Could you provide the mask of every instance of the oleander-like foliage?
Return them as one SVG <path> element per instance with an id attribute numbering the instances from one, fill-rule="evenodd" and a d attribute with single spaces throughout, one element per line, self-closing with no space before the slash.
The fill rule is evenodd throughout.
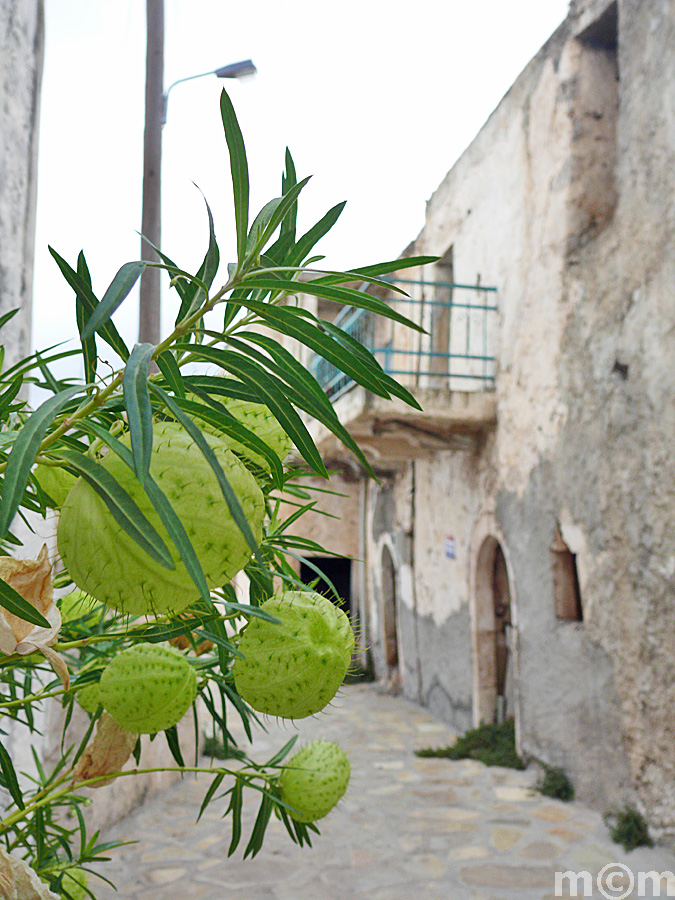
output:
<path id="1" fill-rule="evenodd" d="M 338 204 L 302 235 L 296 231 L 298 197 L 309 179 L 297 180 L 292 158 L 287 151 L 281 192 L 249 223 L 249 179 L 243 139 L 228 94 L 222 92 L 221 111 L 231 168 L 237 240 L 234 261 L 223 267 L 208 205 L 208 248 L 197 273 L 190 273 L 158 251 L 161 262 L 134 261 L 123 265 L 101 298 L 96 294 L 83 252 L 72 266 L 52 248 L 51 254 L 73 292 L 79 347 L 49 347 L 0 372 L 0 662 L 0 784 L 8 798 L 0 823 L 3 871 L 35 896 L 95 897 L 95 880 L 86 870 L 112 846 L 86 831 L 83 789 L 134 775 L 121 767 L 133 753 L 137 772 L 145 772 L 138 733 L 162 729 L 178 771 L 201 772 L 207 781 L 202 809 L 216 802 L 232 820 L 231 854 L 240 843 L 243 796 L 257 795 L 261 805 L 243 855 L 256 855 L 272 813 L 281 818 L 294 842 L 308 843 L 315 815 L 326 813 L 326 797 L 343 793 L 349 766 L 341 761 L 339 791 L 323 784 L 305 816 L 291 818 L 288 807 L 300 807 L 302 783 L 314 775 L 282 775 L 293 740 L 262 764 L 234 745 L 227 716 L 239 715 L 249 735 L 254 714 L 238 692 L 232 667 L 255 635 L 274 635 L 276 606 L 268 603 L 278 589 L 304 592 L 293 567 L 299 555 L 327 552 L 310 540 L 290 535 L 289 525 L 316 505 L 305 485 L 305 474 L 329 476 L 305 423 L 310 416 L 322 423 L 369 469 L 366 458 L 339 421 L 322 388 L 289 350 L 289 338 L 332 362 L 371 392 L 417 405 L 411 395 L 384 372 L 371 354 L 330 322 L 320 320 L 295 300 L 298 293 L 337 301 L 406 323 L 384 302 L 356 287 L 429 259 L 398 260 L 342 272 L 323 269 L 314 246 L 336 223 L 344 204 Z M 145 342 L 129 349 L 111 318 L 148 266 L 161 267 L 170 277 L 177 308 L 174 327 L 156 346 Z M 47 767 L 35 752 L 35 773 L 28 777 L 17 770 L 4 735 L 23 731 L 27 745 L 39 730 L 48 703 L 62 706 L 65 727 L 85 709 L 90 725 L 73 746 L 64 741 L 58 764 Z M 311 661 L 293 691 L 298 709 L 310 709 L 296 693 L 305 689 L 314 697 L 323 652 L 343 654 L 345 666 L 354 641 L 342 614 L 315 616 L 314 600 L 309 603 L 298 658 Z M 207 708 L 212 728 L 237 765 L 203 766 L 185 761 L 175 720 L 187 708 L 196 719 L 199 706 Z M 25 559 L 18 524 L 62 508 L 58 558 Z M 54 362 L 78 356 L 85 377 L 60 379 L 53 372 Z M 249 673 L 248 689 L 268 697 L 265 666 Z M 236 592 L 230 579 L 243 568 L 249 596 Z M 27 401 L 29 386 L 47 396 L 34 410 Z M 339 673 L 319 703 L 329 702 L 342 677 Z M 157 704 L 145 703 L 143 684 L 150 684 Z M 282 783 L 292 803 L 282 800 Z"/>

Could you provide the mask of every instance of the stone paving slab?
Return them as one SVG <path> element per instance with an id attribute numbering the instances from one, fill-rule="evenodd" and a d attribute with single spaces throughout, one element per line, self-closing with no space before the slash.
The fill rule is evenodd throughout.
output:
<path id="1" fill-rule="evenodd" d="M 580 880 L 578 896 L 637 900 L 639 894 L 615 876 L 613 892 L 600 893 L 595 877 L 606 864 L 620 863 L 633 873 L 675 871 L 675 858 L 662 848 L 641 848 L 628 854 L 610 840 L 601 815 L 576 802 L 564 803 L 540 796 L 533 788 L 536 772 L 486 767 L 477 762 L 417 758 L 415 748 L 446 745 L 455 734 L 423 709 L 403 699 L 384 694 L 374 685 L 356 685 L 346 688 L 326 713 L 294 724 L 267 722 L 267 733 L 259 732 L 254 744 L 254 758 L 265 760 L 296 732 L 300 743 L 318 738 L 337 740 L 350 757 L 353 771 L 350 788 L 338 807 L 324 821 L 311 849 L 294 846 L 279 821 L 271 821 L 263 849 L 254 860 L 241 860 L 241 849 L 229 860 L 230 821 L 220 819 L 221 808 L 212 804 L 197 825 L 195 819 L 209 781 L 189 777 L 146 804 L 103 836 L 137 841 L 111 853 L 113 861 L 100 869 L 119 888 L 117 892 L 92 878 L 90 884 L 98 900 L 320 900 L 554 900 L 556 871 L 588 871 L 594 891 L 586 894 Z M 244 836 L 249 834 L 258 803 L 252 803 L 245 818 Z M 661 896 L 675 896 L 675 882 L 661 885 Z M 575 896 L 565 888 L 558 896 Z"/>

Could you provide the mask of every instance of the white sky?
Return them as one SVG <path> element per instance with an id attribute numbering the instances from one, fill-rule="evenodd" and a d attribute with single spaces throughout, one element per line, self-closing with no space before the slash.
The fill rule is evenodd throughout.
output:
<path id="1" fill-rule="evenodd" d="M 166 0 L 165 83 L 251 57 L 259 75 L 242 83 L 208 77 L 177 86 L 172 92 L 163 139 L 163 249 L 183 267 L 193 271 L 204 256 L 207 224 L 197 183 L 213 208 L 222 260 L 232 259 L 234 242 L 228 157 L 220 120 L 218 98 L 223 84 L 228 86 L 247 145 L 251 183 L 251 215 L 279 192 L 286 145 L 290 146 L 299 176 L 315 175 L 300 198 L 299 226 L 307 228 L 339 200 L 349 201 L 340 221 L 319 246 L 329 265 L 344 267 L 395 258 L 423 228 L 425 203 L 520 72 L 567 14 L 568 0 L 421 0 L 406 4 L 384 0 L 341 0 L 340 4 L 307 0 L 262 0 L 234 3 L 217 0 Z M 43 79 L 33 329 L 34 346 L 41 348 L 76 335 L 73 296 L 46 249 L 49 243 L 74 266 L 78 250 L 84 249 L 100 297 L 121 264 L 139 257 L 141 202 L 145 37 L 145 2 L 139 0 L 46 0 L 46 55 Z M 137 294 L 131 295 L 115 317 L 128 344 L 137 338 Z M 175 316 L 175 302 L 167 290 L 162 323 L 166 331 Z"/>

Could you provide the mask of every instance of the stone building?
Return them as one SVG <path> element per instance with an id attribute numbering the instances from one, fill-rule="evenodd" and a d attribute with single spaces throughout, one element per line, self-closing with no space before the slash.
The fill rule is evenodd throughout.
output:
<path id="1" fill-rule="evenodd" d="M 0 0 L 0 315 L 18 307 L 21 311 L 4 327 L 2 338 L 7 364 L 27 354 L 30 345 L 35 217 L 37 190 L 37 158 L 40 89 L 44 50 L 44 12 L 42 0 Z"/>
<path id="2" fill-rule="evenodd" d="M 566 770 L 580 797 L 604 810 L 637 802 L 658 839 L 675 842 L 675 412 L 675 6 L 671 0 L 573 0 L 568 17 L 525 69 L 428 202 L 425 227 L 406 253 L 437 255 L 437 264 L 400 273 L 413 302 L 396 306 L 427 327 L 426 337 L 371 320 L 352 310 L 340 313 L 344 326 L 374 348 L 381 363 L 411 389 L 424 412 L 380 401 L 317 360 L 306 360 L 332 394 L 340 418 L 365 445 L 379 479 L 367 478 L 331 436 L 314 428 L 325 459 L 338 469 L 344 512 L 356 523 L 342 531 L 316 523 L 316 535 L 337 552 L 358 540 L 358 562 L 350 563 L 348 594 L 378 676 L 398 681 L 404 691 L 462 730 L 479 721 L 514 715 L 521 753 Z M 332 317 L 335 311 L 320 303 L 319 312 Z"/>

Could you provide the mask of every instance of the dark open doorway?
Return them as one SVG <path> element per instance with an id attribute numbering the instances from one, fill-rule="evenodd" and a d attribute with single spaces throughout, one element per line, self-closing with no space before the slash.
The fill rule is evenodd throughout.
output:
<path id="1" fill-rule="evenodd" d="M 336 598 L 329 586 L 327 579 L 333 584 L 341 600 L 341 608 L 352 620 L 351 593 L 351 560 L 339 557 L 311 557 L 302 562 L 300 568 L 300 580 L 308 585 L 320 578 L 320 579 L 313 589 L 336 602 Z M 326 577 L 320 577 L 316 570 Z"/>

